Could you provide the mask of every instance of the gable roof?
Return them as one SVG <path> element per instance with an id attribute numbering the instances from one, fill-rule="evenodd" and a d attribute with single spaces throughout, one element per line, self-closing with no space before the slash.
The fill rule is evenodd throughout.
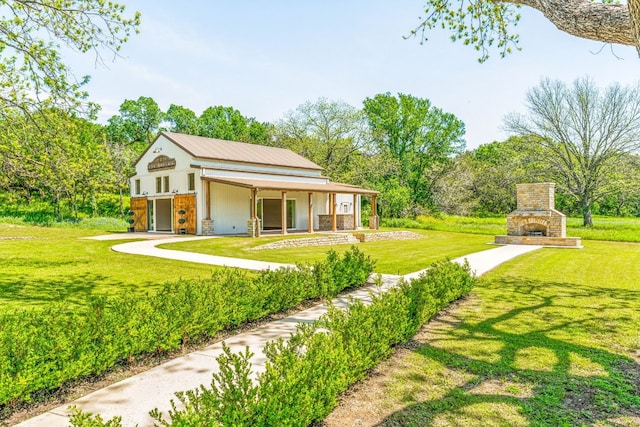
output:
<path id="1" fill-rule="evenodd" d="M 209 160 L 217 160 L 276 166 L 280 166 L 313 170 L 324 170 L 321 166 L 290 150 L 281 148 L 223 140 L 214 138 L 196 136 L 165 131 L 159 134 L 154 142 L 162 135 L 194 157 Z"/>

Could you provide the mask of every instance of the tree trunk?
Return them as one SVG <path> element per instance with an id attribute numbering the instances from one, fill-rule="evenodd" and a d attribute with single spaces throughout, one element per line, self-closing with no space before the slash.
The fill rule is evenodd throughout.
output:
<path id="1" fill-rule="evenodd" d="M 593 226 L 592 216 L 591 211 L 591 203 L 587 200 L 583 200 L 582 203 L 583 222 L 583 226 L 589 226 L 589 227 Z"/>

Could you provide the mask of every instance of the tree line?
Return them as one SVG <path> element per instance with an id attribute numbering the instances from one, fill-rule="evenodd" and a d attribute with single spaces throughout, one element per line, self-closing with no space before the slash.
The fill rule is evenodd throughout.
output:
<path id="1" fill-rule="evenodd" d="M 497 141 L 465 151 L 464 125 L 455 115 L 441 110 L 427 99 L 405 94 L 380 93 L 365 99 L 360 109 L 341 101 L 322 98 L 302 104 L 271 124 L 244 116 L 234 107 L 210 106 L 198 115 L 186 107 L 173 104 L 164 112 L 150 96 L 124 101 L 119 110 L 105 125 L 52 108 L 35 115 L 17 113 L 0 121 L 0 156 L 2 163 L 0 186 L 7 196 L 19 200 L 43 199 L 52 206 L 56 215 L 124 215 L 132 164 L 161 130 L 288 148 L 319 164 L 333 181 L 352 183 L 380 191 L 379 214 L 383 217 L 410 217 L 441 212 L 463 215 L 503 215 L 515 209 L 515 184 L 522 182 L 552 181 L 557 183 L 557 207 L 568 214 L 583 216 L 585 225 L 592 225 L 592 214 L 621 215 L 640 215 L 640 158 L 640 92 L 638 88 L 615 85 L 600 90 L 589 78 L 581 78 L 570 85 L 545 78 L 527 94 L 527 114 L 507 116 L 504 126 L 515 135 L 504 141 Z"/>

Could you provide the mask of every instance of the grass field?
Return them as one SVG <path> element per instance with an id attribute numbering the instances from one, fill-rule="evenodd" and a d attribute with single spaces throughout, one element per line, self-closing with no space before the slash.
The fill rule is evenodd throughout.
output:
<path id="1" fill-rule="evenodd" d="M 162 283 L 183 278 L 207 278 L 216 267 L 155 258 L 123 254 L 110 251 L 110 247 L 124 241 L 99 241 L 83 239 L 83 237 L 106 233 L 101 230 L 91 230 L 75 228 L 55 228 L 0 224 L 0 255 L 1 263 L 0 288 L 0 312 L 39 306 L 52 302 L 64 302 L 71 306 L 84 303 L 91 295 L 107 295 L 120 292 L 152 292 Z"/>
<path id="2" fill-rule="evenodd" d="M 483 277 L 470 298 L 423 329 L 409 346 L 401 350 L 355 390 L 327 420 L 327 425 L 343 425 L 355 419 L 362 420 L 360 425 L 517 426 L 574 426 L 585 425 L 640 426 L 640 244 L 628 243 L 588 242 L 583 250 L 543 249 L 509 262 Z"/>
<path id="3" fill-rule="evenodd" d="M 393 274 L 405 274 L 427 268 L 435 261 L 447 258 L 453 258 L 470 253 L 488 249 L 492 247 L 486 244 L 494 240 L 485 236 L 446 232 L 414 230 L 425 237 L 421 239 L 369 242 L 359 243 L 358 248 L 376 260 L 375 272 Z M 221 239 L 201 240 L 189 242 L 160 245 L 159 247 L 186 251 L 283 263 L 312 262 L 323 258 L 330 246 L 315 246 L 281 249 L 247 250 L 254 247 L 282 239 L 282 236 L 266 236 L 258 239 L 250 239 L 243 237 L 229 237 Z M 330 248 L 340 252 L 348 249 L 350 245 L 337 245 Z M 309 235 L 295 235 L 287 238 L 303 238 Z"/>
<path id="4" fill-rule="evenodd" d="M 640 425 L 640 244 L 587 240 L 583 250 L 544 249 L 511 261 L 483 277 L 472 296 L 429 325 L 412 342 L 379 368 L 376 374 L 356 388 L 327 420 L 327 425 L 377 424 L 382 425 L 513 425 L 517 426 Z M 163 282 L 185 278 L 207 277 L 216 267 L 110 252 L 109 247 L 122 241 L 96 241 L 82 238 L 110 230 L 108 224 L 98 229 L 67 226 L 46 228 L 0 223 L 0 258 L 3 264 L 0 279 L 0 313 L 59 302 L 75 307 L 94 295 L 106 295 L 122 292 L 153 292 Z M 406 273 L 427 267 L 433 261 L 491 248 L 492 235 L 504 233 L 504 220 L 448 217 L 439 220 L 421 219 L 423 239 L 364 243 L 357 246 L 378 261 L 376 271 L 386 273 Z M 324 258 L 328 246 L 256 251 L 246 249 L 283 238 L 277 235 L 256 239 L 232 237 L 163 245 L 175 249 L 288 263 L 309 262 Z M 568 235 L 579 235 L 572 230 L 582 230 L 584 239 L 640 240 L 640 219 L 606 219 L 596 218 L 595 229 L 569 228 Z"/>
<path id="5" fill-rule="evenodd" d="M 123 292 L 153 292 L 163 283 L 184 278 L 206 278 L 218 267 L 156 258 L 117 253 L 110 250 L 111 246 L 125 241 L 98 241 L 82 238 L 106 232 L 101 230 L 72 227 L 39 227 L 0 223 L 0 258 L 2 262 L 2 273 L 0 277 L 0 312 L 36 307 L 52 302 L 62 302 L 71 306 L 84 303 L 93 295 L 107 295 Z M 483 236 L 421 231 L 426 238 L 406 241 L 360 243 L 359 248 L 378 260 L 376 271 L 384 273 L 405 273 L 427 267 L 435 260 L 491 248 L 484 243 L 490 240 Z M 232 237 L 165 245 L 175 249 L 288 263 L 305 263 L 323 259 L 331 247 L 326 246 L 292 249 L 247 251 L 246 248 L 282 239 L 281 235 L 256 239 Z M 347 249 L 348 244 L 333 247 L 340 252 Z M 295 235 L 288 238 L 300 238 L 306 235 Z"/>
<path id="6" fill-rule="evenodd" d="M 439 218 L 434 217 L 420 216 L 414 220 L 408 219 L 388 219 L 383 221 L 385 226 L 455 232 L 475 234 L 500 235 L 506 233 L 506 217 L 500 217 L 480 218 L 445 215 Z M 581 218 L 567 218 L 567 236 L 579 237 L 590 240 L 633 242 L 640 242 L 640 218 L 624 218 L 595 216 L 593 220 L 594 227 L 583 227 Z"/>

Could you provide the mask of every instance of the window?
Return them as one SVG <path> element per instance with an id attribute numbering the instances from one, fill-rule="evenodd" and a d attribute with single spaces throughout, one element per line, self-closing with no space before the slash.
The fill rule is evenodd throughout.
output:
<path id="1" fill-rule="evenodd" d="M 140 179 L 136 179 L 135 182 L 135 193 L 136 195 L 140 195 L 141 191 L 140 183 Z"/>
<path id="2" fill-rule="evenodd" d="M 188 176 L 188 191 L 195 191 L 195 173 L 189 173 Z"/>
<path id="3" fill-rule="evenodd" d="M 156 193 L 161 193 L 162 191 L 162 178 L 160 177 L 156 177 Z"/>
<path id="4" fill-rule="evenodd" d="M 164 176 L 163 179 L 163 184 L 164 184 L 163 188 L 165 193 L 169 193 L 170 192 L 169 185 L 169 176 Z"/>

